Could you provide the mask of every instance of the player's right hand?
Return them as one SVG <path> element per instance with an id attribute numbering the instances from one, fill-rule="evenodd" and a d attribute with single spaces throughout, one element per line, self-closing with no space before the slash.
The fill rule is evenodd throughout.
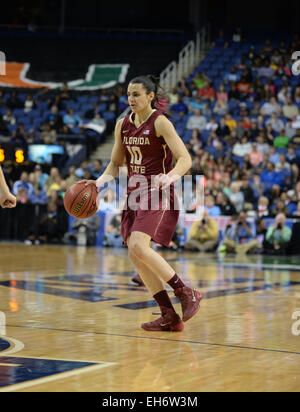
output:
<path id="1" fill-rule="evenodd" d="M 95 186 L 98 193 L 100 192 L 101 187 L 98 187 L 97 185 L 97 181 L 95 180 L 84 180 L 81 182 L 85 183 L 85 186 L 93 185 Z"/>

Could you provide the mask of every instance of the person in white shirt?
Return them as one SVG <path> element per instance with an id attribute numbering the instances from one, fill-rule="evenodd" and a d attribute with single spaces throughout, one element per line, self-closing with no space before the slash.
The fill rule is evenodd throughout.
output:
<path id="1" fill-rule="evenodd" d="M 298 108 L 293 102 L 291 98 L 287 98 L 286 102 L 282 109 L 283 113 L 284 116 L 289 119 L 292 119 L 299 114 L 299 110 Z"/>
<path id="2" fill-rule="evenodd" d="M 236 156 L 243 157 L 247 154 L 249 154 L 252 150 L 252 146 L 250 142 L 249 143 L 246 136 L 243 136 L 240 142 L 236 143 L 233 147 L 233 154 Z"/>
<path id="3" fill-rule="evenodd" d="M 274 113 L 279 115 L 281 112 L 281 108 L 278 104 L 275 98 L 276 97 L 271 97 L 269 101 L 262 106 L 260 112 L 262 116 L 270 116 Z"/>
<path id="4" fill-rule="evenodd" d="M 218 127 L 218 122 L 217 124 L 214 117 L 211 117 L 209 121 L 210 122 L 207 122 L 205 129 L 209 131 L 216 131 Z"/>
<path id="5" fill-rule="evenodd" d="M 192 130 L 197 129 L 201 131 L 205 129 L 207 123 L 206 118 L 202 115 L 202 111 L 200 110 L 196 110 L 194 115 L 190 116 L 187 123 L 187 126 L 186 126 L 188 130 Z"/>
<path id="6" fill-rule="evenodd" d="M 266 122 L 266 126 L 271 125 L 272 129 L 273 130 L 278 133 L 282 133 L 281 132 L 285 127 L 284 122 L 280 119 L 278 118 L 276 113 L 274 113 L 270 116 L 272 117 Z"/>

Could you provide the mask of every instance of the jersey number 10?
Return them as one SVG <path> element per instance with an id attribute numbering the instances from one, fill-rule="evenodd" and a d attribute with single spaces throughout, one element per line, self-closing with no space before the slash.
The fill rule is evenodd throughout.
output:
<path id="1" fill-rule="evenodd" d="M 127 146 L 127 149 L 131 156 L 131 160 L 130 163 L 136 165 L 141 165 L 142 163 L 142 155 L 140 147 L 135 147 Z"/>

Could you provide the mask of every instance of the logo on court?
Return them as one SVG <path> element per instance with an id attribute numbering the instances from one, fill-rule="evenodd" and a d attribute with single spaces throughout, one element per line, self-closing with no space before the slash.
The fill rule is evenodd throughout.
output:
<path id="1" fill-rule="evenodd" d="M 293 74 L 293 75 L 297 76 L 300 75 L 300 51 L 295 51 L 292 55 L 292 60 L 296 60 L 293 64 L 291 69 Z"/>
<path id="2" fill-rule="evenodd" d="M 0 336 L 5 336 L 6 334 L 6 316 L 4 312 L 0 312 Z"/>
<path id="3" fill-rule="evenodd" d="M 5 76 L 6 74 L 6 56 L 4 52 L 0 51 L 0 75 L 1 75 Z"/>
<path id="4" fill-rule="evenodd" d="M 292 320 L 296 320 L 295 321 L 292 325 L 292 334 L 295 336 L 300 336 L 300 309 L 299 309 L 293 313 L 292 316 Z"/>

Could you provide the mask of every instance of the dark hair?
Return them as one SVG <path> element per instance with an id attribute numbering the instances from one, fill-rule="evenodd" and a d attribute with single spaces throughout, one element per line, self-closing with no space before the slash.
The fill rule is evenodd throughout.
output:
<path id="1" fill-rule="evenodd" d="M 148 95 L 152 92 L 153 92 L 155 96 L 151 103 L 152 109 L 156 108 L 156 103 L 157 105 L 160 96 L 159 91 L 159 89 L 162 89 L 159 83 L 160 79 L 152 75 L 149 75 L 145 76 L 140 76 L 136 77 L 130 81 L 130 84 L 142 84 Z"/>

